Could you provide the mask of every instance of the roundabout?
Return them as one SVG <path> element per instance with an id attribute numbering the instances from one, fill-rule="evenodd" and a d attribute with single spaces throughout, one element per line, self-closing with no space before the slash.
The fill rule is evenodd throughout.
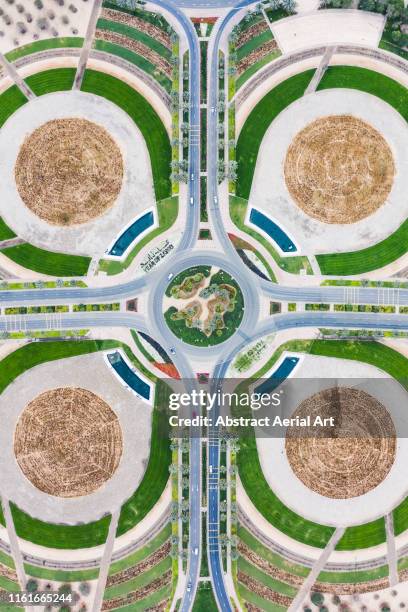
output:
<path id="1" fill-rule="evenodd" d="M 195 346 L 209 346 L 222 343 L 232 336 L 241 324 L 244 311 L 244 303 L 242 291 L 234 278 L 225 271 L 214 266 L 195 266 L 182 271 L 171 282 L 166 289 L 163 304 L 164 315 L 167 324 L 171 331 L 182 341 Z"/>

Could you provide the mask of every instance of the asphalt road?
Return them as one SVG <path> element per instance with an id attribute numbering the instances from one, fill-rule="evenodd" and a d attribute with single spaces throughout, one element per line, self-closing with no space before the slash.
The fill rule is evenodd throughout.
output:
<path id="1" fill-rule="evenodd" d="M 243 2 L 210 0 L 152 0 L 154 4 L 171 12 L 183 28 L 190 51 L 190 104 L 189 173 L 186 227 L 175 254 L 149 275 L 116 286 L 80 289 L 0 291 L 0 305 L 55 304 L 105 302 L 134 297 L 149 291 L 149 320 L 140 315 L 123 312 L 95 313 L 68 313 L 57 315 L 0 316 L 0 332 L 15 329 L 37 330 L 56 329 L 76 329 L 98 327 L 127 327 L 153 335 L 166 350 L 172 349 L 172 359 L 190 391 L 196 385 L 189 359 L 194 356 L 212 358 L 216 363 L 213 374 L 213 384 L 220 386 L 234 357 L 244 346 L 263 335 L 283 329 L 306 327 L 358 328 L 400 330 L 408 330 L 408 317 L 401 315 L 350 313 L 304 312 L 276 315 L 259 324 L 259 295 L 262 291 L 270 300 L 298 302 L 378 304 L 395 304 L 408 305 L 408 290 L 385 290 L 381 288 L 305 287 L 286 287 L 260 280 L 245 267 L 237 255 L 224 229 L 219 208 L 217 177 L 218 138 L 216 109 L 218 97 L 218 48 L 222 35 L 239 9 L 253 3 L 247 0 Z M 190 347 L 175 338 L 165 323 L 162 311 L 162 298 L 170 273 L 175 274 L 182 269 L 200 263 L 221 266 L 235 277 L 243 292 L 245 303 L 244 317 L 239 330 L 224 346 L 209 350 Z M 207 186 L 211 228 L 223 251 L 194 251 L 198 235 L 200 216 L 200 60 L 199 43 L 191 21 L 179 8 L 188 6 L 205 7 L 233 7 L 215 28 L 210 42 L 208 87 Z M 208 552 L 211 575 L 218 606 L 223 611 L 231 611 L 231 606 L 225 586 L 219 546 L 219 442 L 217 428 L 209 431 L 208 464 Z M 188 612 L 192 609 L 198 583 L 201 555 L 201 440 L 193 437 L 190 442 L 190 498 L 189 551 L 186 586 L 180 610 Z"/>

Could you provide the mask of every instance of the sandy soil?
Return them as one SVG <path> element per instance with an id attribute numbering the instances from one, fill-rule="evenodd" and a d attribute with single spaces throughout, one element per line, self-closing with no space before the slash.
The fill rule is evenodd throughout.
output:
<path id="1" fill-rule="evenodd" d="M 287 187 L 294 200 L 306 214 L 322 222 L 348 224 L 361 220 L 376 211 L 386 200 L 392 187 L 395 171 L 393 156 L 389 146 L 383 136 L 366 122 L 349 115 L 321 117 L 305 127 L 296 135 L 287 152 L 284 170 Z"/>
<path id="2" fill-rule="evenodd" d="M 75 118 L 63 118 L 49 121 L 37 129 L 25 139 L 18 156 L 15 168 L 15 177 L 19 194 L 28 208 L 42 219 L 54 225 L 70 226 L 87 222 L 101 215 L 113 205 L 121 189 L 124 171 L 123 160 L 120 150 L 113 139 L 103 127 L 85 119 Z"/>
<path id="3" fill-rule="evenodd" d="M 19 465 L 26 477 L 38 488 L 48 494 L 60 497 L 76 497 L 88 494 L 96 490 L 113 475 L 117 468 L 122 454 L 122 434 L 117 416 L 106 402 L 90 391 L 80 388 L 57 388 L 41 394 L 30 402 L 20 417 L 15 431 L 14 450 Z"/>
<path id="4" fill-rule="evenodd" d="M 328 389 L 313 395 L 302 402 L 292 416 L 304 418 L 309 414 L 313 420 L 316 416 L 335 418 L 336 427 L 290 427 L 286 434 L 286 453 L 292 469 L 298 478 L 308 487 L 319 494 L 338 499 L 347 499 L 366 493 L 377 486 L 385 478 L 394 462 L 396 445 L 395 430 L 392 420 L 388 412 L 380 402 L 365 392 L 358 389 L 341 387 Z"/>

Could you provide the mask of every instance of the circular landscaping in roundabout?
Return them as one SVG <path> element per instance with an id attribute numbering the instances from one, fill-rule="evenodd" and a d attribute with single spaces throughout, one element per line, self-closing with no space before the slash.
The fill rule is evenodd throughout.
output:
<path id="1" fill-rule="evenodd" d="M 396 434 L 394 425 L 390 415 L 386 409 L 378 400 L 362 390 L 344 387 L 333 387 L 319 392 L 303 400 L 292 416 L 302 419 L 310 415 L 312 423 L 318 415 L 323 418 L 335 417 L 335 428 L 328 426 L 311 426 L 306 428 L 301 426 L 290 426 L 286 433 L 286 452 L 289 463 L 296 476 L 310 489 L 319 494 L 330 498 L 341 499 L 353 498 L 364 494 L 378 486 L 388 474 L 395 460 L 396 446 Z"/>
<path id="2" fill-rule="evenodd" d="M 395 168 L 392 152 L 384 137 L 368 123 L 350 115 L 333 115 L 320 118 L 309 124 L 296 135 L 288 149 L 284 166 L 285 181 L 291 195 L 300 208 L 308 215 L 324 223 L 350 224 L 361 220 L 375 212 L 386 200 L 391 190 L 394 178 Z"/>
<path id="3" fill-rule="evenodd" d="M 15 167 L 15 178 L 19 194 L 25 204 L 32 212 L 45 221 L 54 225 L 68 226 L 85 223 L 101 215 L 114 205 L 121 189 L 124 172 L 124 166 L 121 151 L 111 136 L 102 126 L 83 118 L 64 118 L 49 121 L 36 129 L 27 137 L 20 148 Z"/>
<path id="4" fill-rule="evenodd" d="M 42 393 L 30 402 L 21 414 L 16 426 L 14 438 L 14 452 L 19 466 L 26 477 L 35 487 L 50 495 L 66 498 L 77 497 L 90 494 L 100 488 L 115 472 L 120 462 L 123 448 L 122 433 L 118 418 L 108 404 L 94 393 L 82 388 L 57 388 Z"/>
<path id="5" fill-rule="evenodd" d="M 178 274 L 167 287 L 164 298 L 163 307 L 166 322 L 171 331 L 180 339 L 189 344 L 197 346 L 209 346 L 223 342 L 232 336 L 241 324 L 244 311 L 244 302 L 242 292 L 237 282 L 230 274 L 215 266 L 195 266 L 187 269 Z"/>

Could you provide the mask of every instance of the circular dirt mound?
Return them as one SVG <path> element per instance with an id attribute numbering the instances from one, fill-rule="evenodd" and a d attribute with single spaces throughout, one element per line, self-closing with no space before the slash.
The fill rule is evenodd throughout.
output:
<path id="1" fill-rule="evenodd" d="M 391 417 L 383 405 L 370 395 L 360 390 L 349 388 L 332 388 L 318 393 L 303 401 L 292 416 L 304 417 L 310 414 L 312 424 L 316 416 L 327 417 L 334 417 L 335 427 L 289 427 L 286 436 L 286 452 L 291 468 L 299 479 L 312 490 L 327 497 L 339 499 L 350 498 L 365 494 L 381 483 L 387 475 L 394 462 L 396 445 L 395 429 Z"/>
<path id="2" fill-rule="evenodd" d="M 306 214 L 322 222 L 344 224 L 354 223 L 374 213 L 386 200 L 392 187 L 395 170 L 393 156 L 390 148 L 381 134 L 367 123 L 352 116 L 345 115 L 324 117 L 313 122 L 298 133 L 292 142 L 287 153 L 284 166 L 286 185 L 293 199 Z"/>
<path id="3" fill-rule="evenodd" d="M 20 150 L 15 167 L 15 178 L 19 193 L 26 206 L 35 214 L 45 221 L 53 225 L 68 226 L 85 223 L 101 215 L 113 205 L 120 191 L 123 178 L 123 160 L 119 148 L 105 129 L 85 119 L 67 118 L 50 121 L 37 129 L 25 140 Z"/>
<path id="4" fill-rule="evenodd" d="M 90 391 L 80 388 L 58 388 L 43 393 L 28 404 L 20 417 L 15 431 L 14 450 L 17 461 L 25 476 L 40 490 L 51 495 L 67 498 L 86 495 L 96 490 L 113 475 L 119 464 L 122 453 L 122 437 L 121 430 L 117 417 L 108 404 Z"/>

